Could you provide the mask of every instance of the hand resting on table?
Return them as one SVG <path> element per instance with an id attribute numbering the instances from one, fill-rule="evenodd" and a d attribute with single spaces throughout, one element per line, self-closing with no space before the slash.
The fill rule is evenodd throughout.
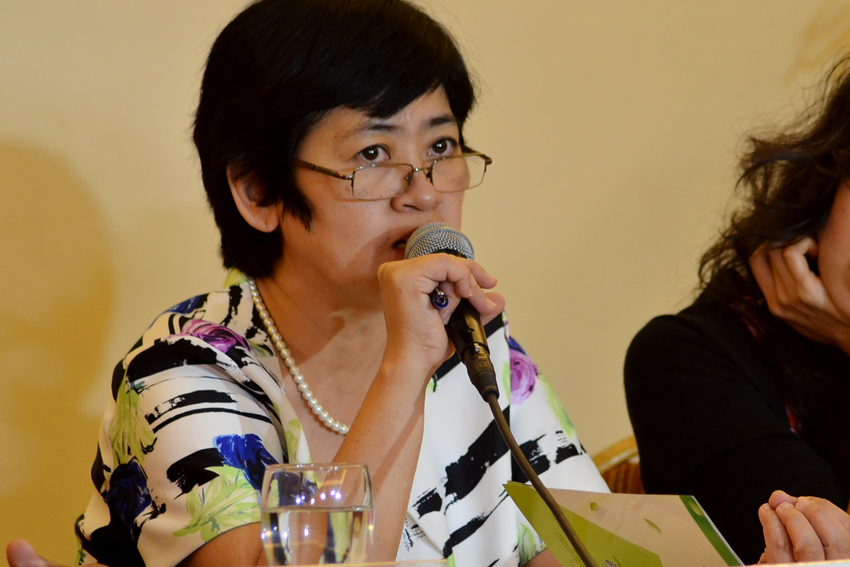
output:
<path id="1" fill-rule="evenodd" d="M 793 497 L 782 491 L 774 491 L 768 502 L 759 508 L 759 518 L 762 523 L 766 547 L 759 563 L 786 563 L 846 559 L 850 558 L 850 515 L 827 500 L 815 497 Z"/>

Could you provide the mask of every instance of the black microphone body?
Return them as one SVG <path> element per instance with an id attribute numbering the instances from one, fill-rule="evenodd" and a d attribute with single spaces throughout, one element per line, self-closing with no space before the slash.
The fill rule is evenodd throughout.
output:
<path id="1" fill-rule="evenodd" d="M 472 382 L 485 401 L 492 394 L 499 395 L 495 371 L 490 358 L 486 335 L 477 310 L 465 299 L 462 299 L 445 326 L 449 338 L 466 368 Z M 405 257 L 412 258 L 434 253 L 445 253 L 473 260 L 474 254 L 471 244 L 464 235 L 446 223 L 429 223 L 416 230 L 408 240 Z"/>

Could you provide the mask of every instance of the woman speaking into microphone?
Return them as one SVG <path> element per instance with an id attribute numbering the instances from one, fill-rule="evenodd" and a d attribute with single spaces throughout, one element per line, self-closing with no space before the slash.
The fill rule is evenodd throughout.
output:
<path id="1" fill-rule="evenodd" d="M 531 360 L 510 337 L 502 314 L 505 299 L 491 291 L 497 280 L 475 261 L 445 253 L 404 259 L 407 239 L 422 225 L 439 221 L 460 228 L 464 192 L 482 184 L 490 158 L 469 148 L 462 129 L 476 97 L 466 66 L 453 40 L 439 24 L 405 0 L 262 0 L 247 7 L 217 37 L 205 67 L 194 130 L 204 185 L 220 233 L 223 264 L 232 270 L 226 289 L 193 297 L 161 313 L 116 367 L 93 472 L 94 496 L 76 526 L 83 561 L 119 565 L 252 565 L 263 561 L 256 491 L 265 465 L 277 462 L 354 462 L 367 464 L 372 475 L 376 507 L 376 533 L 371 560 L 448 559 L 464 566 L 556 564 L 501 487 L 518 475 L 483 403 L 454 354 L 444 326 L 461 299 L 467 299 L 486 325 L 501 401 L 517 440 L 535 453 L 543 481 L 553 487 L 600 491 L 608 490 L 579 443 L 568 417 Z M 216 490 L 229 490 L 219 476 L 225 466 L 252 488 L 228 496 L 241 506 L 218 510 L 192 506 Z M 435 307 L 430 296 L 438 287 L 448 301 L 444 308 Z"/>

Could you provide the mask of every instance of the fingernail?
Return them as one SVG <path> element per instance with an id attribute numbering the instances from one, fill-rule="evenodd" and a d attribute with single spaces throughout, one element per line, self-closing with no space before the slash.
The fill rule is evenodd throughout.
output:
<path id="1" fill-rule="evenodd" d="M 776 509 L 777 510 L 782 510 L 787 509 L 792 507 L 790 503 L 786 502 L 782 502 Z"/>
<path id="2" fill-rule="evenodd" d="M 493 301 L 488 298 L 487 300 L 488 306 L 489 307 L 494 310 L 497 309 L 497 306 L 494 301 Z"/>
<path id="3" fill-rule="evenodd" d="M 808 507 L 809 507 L 810 503 L 809 499 L 804 497 L 802 497 L 797 499 L 796 508 L 800 510 L 804 509 Z"/>

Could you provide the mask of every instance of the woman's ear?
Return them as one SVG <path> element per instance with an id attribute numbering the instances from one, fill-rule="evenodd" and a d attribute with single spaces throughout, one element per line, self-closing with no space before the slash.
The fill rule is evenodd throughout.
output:
<path id="1" fill-rule="evenodd" d="M 231 164 L 226 169 L 227 178 L 235 204 L 241 215 L 250 226 L 263 232 L 270 233 L 279 227 L 281 222 L 283 209 L 282 203 L 278 202 L 268 205 L 259 205 L 264 196 L 264 188 L 261 181 L 252 173 L 238 175 L 238 166 Z"/>

